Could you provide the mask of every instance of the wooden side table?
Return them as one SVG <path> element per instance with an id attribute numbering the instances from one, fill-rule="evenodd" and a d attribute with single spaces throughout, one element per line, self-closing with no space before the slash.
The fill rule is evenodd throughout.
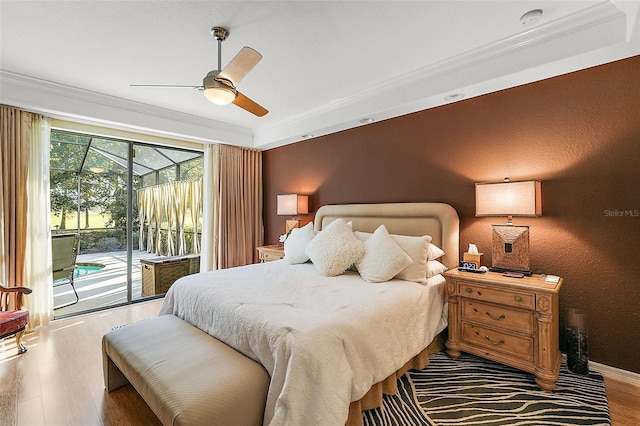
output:
<path id="1" fill-rule="evenodd" d="M 261 263 L 273 261 L 278 260 L 284 258 L 284 247 L 281 245 L 267 245 L 265 246 L 257 247 L 259 254 L 259 258 Z"/>
<path id="2" fill-rule="evenodd" d="M 535 374 L 537 384 L 546 392 L 555 389 L 562 358 L 559 349 L 559 292 L 563 281 L 560 277 L 556 282 L 548 282 L 543 275 L 520 278 L 508 278 L 499 273 L 476 274 L 453 269 L 443 274 L 447 280 L 449 335 L 446 345 L 448 354 L 454 359 L 458 358 L 463 351 Z"/>

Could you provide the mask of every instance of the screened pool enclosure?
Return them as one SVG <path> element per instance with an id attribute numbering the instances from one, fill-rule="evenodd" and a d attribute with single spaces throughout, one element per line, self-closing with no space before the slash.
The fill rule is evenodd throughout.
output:
<path id="1" fill-rule="evenodd" d="M 203 160 L 202 152 L 53 129 L 51 133 L 50 164 L 51 233 L 80 233 L 79 261 L 85 256 L 121 256 L 126 260 L 126 270 L 121 270 L 121 283 L 127 296 L 113 303 L 127 303 L 142 296 L 139 290 L 131 290 L 140 287 L 138 271 L 140 267 L 139 259 L 151 256 L 177 256 L 198 254 L 200 250 Z M 102 274 L 110 273 L 108 268 L 93 276 L 93 282 Z M 103 307 L 101 303 L 88 306 L 89 310 Z"/>
<path id="2" fill-rule="evenodd" d="M 173 255 L 199 252 L 200 245 L 198 236 L 201 211 L 203 156 L 200 152 L 133 143 L 131 165 L 129 169 L 130 142 L 59 130 L 51 130 L 50 170 L 52 225 L 55 233 L 73 229 L 112 229 L 124 232 L 127 220 L 127 184 L 129 172 L 132 176 L 132 228 L 137 237 L 133 247 L 162 255 Z M 85 241 L 85 250 L 92 250 L 101 245 L 99 241 Z M 76 223 L 69 223 L 69 217 L 73 217 Z M 103 246 L 110 243 L 102 241 Z"/>

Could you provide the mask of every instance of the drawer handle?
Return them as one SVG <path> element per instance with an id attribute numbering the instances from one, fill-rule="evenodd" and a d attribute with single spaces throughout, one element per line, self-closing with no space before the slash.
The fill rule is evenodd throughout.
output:
<path id="1" fill-rule="evenodd" d="M 468 293 L 472 293 L 472 289 L 470 288 L 466 288 L 466 292 Z"/>
<path id="2" fill-rule="evenodd" d="M 495 320 L 501 320 L 506 318 L 507 317 L 503 314 L 498 317 L 494 316 L 489 312 L 488 311 L 484 313 L 492 319 Z"/>
<path id="3" fill-rule="evenodd" d="M 515 299 L 516 302 L 521 302 L 522 300 L 523 299 L 519 296 L 516 296 Z"/>
<path id="4" fill-rule="evenodd" d="M 494 341 L 489 338 L 489 336 L 485 335 L 485 339 L 488 341 L 493 345 L 498 345 L 503 344 L 506 342 L 502 339 L 498 341 Z"/>

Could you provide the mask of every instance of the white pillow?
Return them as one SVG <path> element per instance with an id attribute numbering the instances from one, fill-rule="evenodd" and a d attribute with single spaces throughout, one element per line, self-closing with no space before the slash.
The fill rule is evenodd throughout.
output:
<path id="1" fill-rule="evenodd" d="M 344 273 L 347 269 L 364 255 L 364 248 L 363 244 L 354 234 L 351 229 L 343 219 L 337 219 L 332 222 L 312 239 L 307 245 L 305 251 L 308 256 L 311 260 L 319 273 L 326 276 L 336 276 Z"/>
<path id="2" fill-rule="evenodd" d="M 445 282 L 447 280 L 441 275 L 436 275 L 432 277 L 427 279 L 427 286 L 439 286 Z M 443 286 L 441 288 L 441 294 L 443 294 L 444 296 L 445 290 Z M 443 315 L 447 316 L 446 315 L 447 309 L 445 305 Z"/>
<path id="3" fill-rule="evenodd" d="M 432 243 L 430 243 L 428 249 L 428 260 L 434 260 L 444 256 L 445 252 L 440 248 Z"/>
<path id="4" fill-rule="evenodd" d="M 426 284 L 427 272 L 426 274 L 427 264 L 428 246 L 431 240 L 431 236 L 427 235 L 419 237 L 392 235 L 392 237 L 399 245 L 411 258 L 413 263 L 396 275 L 396 278 Z"/>
<path id="5" fill-rule="evenodd" d="M 413 263 L 396 275 L 396 278 L 426 284 L 427 272 L 428 247 L 431 240 L 431 236 L 427 235 L 417 237 L 415 236 L 407 236 L 390 234 L 394 241 L 399 245 L 401 249 L 411 257 Z M 366 241 L 373 234 L 355 231 L 355 235 L 360 239 Z"/>
<path id="6" fill-rule="evenodd" d="M 286 239 L 284 243 L 285 262 L 289 264 L 298 264 L 307 262 L 309 258 L 305 251 L 307 244 L 315 237 L 315 233 L 312 222 L 311 222 L 301 228 L 294 228 Z"/>
<path id="7" fill-rule="evenodd" d="M 356 262 L 356 266 L 361 276 L 365 281 L 372 282 L 381 282 L 388 281 L 405 268 L 414 262 L 409 255 L 405 253 L 389 234 L 385 226 L 381 224 L 376 230 L 371 237 L 367 239 L 364 243 L 365 254 Z"/>
<path id="8" fill-rule="evenodd" d="M 429 260 L 427 263 L 427 279 L 439 274 L 441 274 L 449 269 L 446 266 L 440 262 L 436 260 Z"/>

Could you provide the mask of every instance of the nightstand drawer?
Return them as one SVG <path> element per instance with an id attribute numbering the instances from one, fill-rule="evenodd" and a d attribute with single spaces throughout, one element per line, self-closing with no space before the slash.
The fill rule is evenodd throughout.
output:
<path id="1" fill-rule="evenodd" d="M 463 299 L 463 321 L 467 320 L 477 322 L 495 327 L 500 327 L 505 329 L 528 334 L 532 334 L 534 329 L 534 316 L 533 311 L 515 309 L 502 306 L 489 304 L 467 299 Z"/>
<path id="2" fill-rule="evenodd" d="M 514 357 L 529 361 L 533 361 L 533 338 L 526 338 L 517 336 L 468 323 L 463 323 L 462 328 L 462 341 L 477 346 L 485 347 L 494 351 L 502 352 Z"/>
<path id="3" fill-rule="evenodd" d="M 463 297 L 502 304 L 521 308 L 535 310 L 535 294 L 526 292 L 511 291 L 498 287 L 493 288 L 479 285 L 472 283 L 458 282 L 458 294 Z"/>
<path id="4" fill-rule="evenodd" d="M 284 256 L 284 249 L 282 245 L 269 245 L 265 246 L 257 247 L 259 255 L 260 262 L 269 262 L 282 259 Z"/>
<path id="5" fill-rule="evenodd" d="M 261 260 L 268 261 L 272 261 L 282 259 L 283 257 L 282 253 L 270 252 L 271 251 L 266 251 L 261 253 L 260 252 L 260 256 Z"/>

